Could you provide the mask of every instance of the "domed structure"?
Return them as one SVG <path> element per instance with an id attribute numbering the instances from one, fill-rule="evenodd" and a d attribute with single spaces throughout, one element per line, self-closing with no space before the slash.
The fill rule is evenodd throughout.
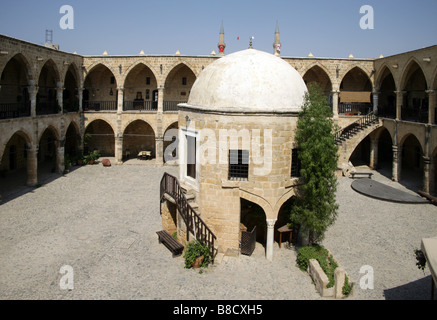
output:
<path id="1" fill-rule="evenodd" d="M 307 88 L 300 74 L 290 65 L 282 59 L 271 54 L 253 49 L 248 49 L 231 54 L 216 61 L 202 71 L 192 88 L 187 105 L 193 108 L 207 110 L 214 110 L 228 112 L 300 112 Z"/>

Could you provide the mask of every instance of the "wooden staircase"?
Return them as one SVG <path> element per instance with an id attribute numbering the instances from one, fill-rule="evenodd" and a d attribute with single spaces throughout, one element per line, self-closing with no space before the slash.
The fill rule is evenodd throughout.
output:
<path id="1" fill-rule="evenodd" d="M 211 255 L 212 263 L 213 263 L 218 250 L 215 246 L 217 238 L 201 218 L 198 212 L 198 205 L 194 202 L 195 198 L 194 195 L 186 194 L 186 190 L 182 188 L 177 178 L 165 172 L 160 184 L 160 204 L 165 200 L 167 196 L 171 197 L 174 201 L 187 229 L 186 235 L 188 242 L 190 233 L 194 235 L 197 240 L 209 249 Z"/>

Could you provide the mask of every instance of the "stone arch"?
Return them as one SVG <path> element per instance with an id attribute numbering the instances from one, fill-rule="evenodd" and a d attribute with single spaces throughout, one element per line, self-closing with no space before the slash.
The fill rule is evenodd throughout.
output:
<path id="1" fill-rule="evenodd" d="M 91 67 L 87 73 L 84 81 L 83 104 L 84 111 L 93 110 L 98 111 L 102 110 L 109 111 L 113 111 L 117 110 L 117 103 L 118 97 L 117 90 L 119 83 L 112 69 L 99 61 Z"/>
<path id="2" fill-rule="evenodd" d="M 428 110 L 429 106 L 428 99 L 426 92 L 428 88 L 428 84 L 425 73 L 420 65 L 413 56 L 406 65 L 402 73 L 400 84 L 400 89 L 406 93 L 403 96 L 403 100 L 401 114 L 401 119 L 404 120 L 424 123 L 428 123 Z"/>
<path id="3" fill-rule="evenodd" d="M 39 115 L 55 114 L 59 112 L 59 104 L 58 100 L 57 91 L 59 84 L 63 82 L 60 77 L 60 74 L 57 66 L 52 59 L 48 59 L 43 65 L 40 70 L 38 76 L 38 91 L 36 99 L 36 114 Z"/>
<path id="4" fill-rule="evenodd" d="M 411 72 L 415 72 L 416 70 L 414 69 L 420 70 L 424 77 L 426 82 L 427 82 L 426 76 L 424 71 L 420 63 L 415 57 L 411 57 L 405 65 L 403 69 L 400 74 L 401 74 L 399 81 L 399 86 L 400 90 L 405 90 L 408 80 L 411 75 Z"/>
<path id="5" fill-rule="evenodd" d="M 306 84 L 312 83 L 313 82 L 317 83 L 324 92 L 326 96 L 330 96 L 330 95 L 332 91 L 333 87 L 330 75 L 326 68 L 322 65 L 317 63 L 313 63 L 311 67 L 306 69 L 304 73 L 302 78 L 303 78 Z"/>
<path id="6" fill-rule="evenodd" d="M 131 72 L 131 71 L 140 66 L 143 65 L 149 69 L 153 75 L 156 80 L 158 80 L 158 75 L 157 77 L 158 72 L 150 65 L 144 62 L 144 61 L 140 61 L 132 64 L 128 67 L 124 73 L 124 80 L 123 82 L 125 87 L 126 80 L 129 75 Z"/>
<path id="7" fill-rule="evenodd" d="M 37 75 L 38 81 L 38 86 L 41 86 L 40 83 L 41 76 L 44 69 L 45 68 L 50 68 L 54 75 L 55 75 L 55 79 L 57 83 L 61 82 L 62 84 L 63 80 L 61 74 L 57 65 L 53 60 L 54 59 L 49 58 L 43 63 Z"/>
<path id="8" fill-rule="evenodd" d="M 156 157 L 156 137 L 155 132 L 152 126 L 146 121 L 141 119 L 137 119 L 132 121 L 126 125 L 123 131 L 123 154 L 126 159 L 128 159 L 131 157 L 135 157 L 139 152 L 144 151 L 151 151 L 152 157 Z"/>
<path id="9" fill-rule="evenodd" d="M 340 85 L 340 94 L 339 113 L 348 115 L 365 114 L 369 113 L 372 109 L 372 92 L 373 84 L 368 72 L 358 65 L 353 65 L 345 72 L 341 78 Z"/>
<path id="10" fill-rule="evenodd" d="M 243 231 L 252 232 L 255 226 L 256 228 L 256 242 L 261 243 L 265 248 L 267 245 L 267 216 L 264 208 L 258 203 L 249 200 L 244 197 L 240 197 L 240 230 Z"/>
<path id="11" fill-rule="evenodd" d="M 65 155 L 69 155 L 70 159 L 78 155 L 79 151 L 81 148 L 81 144 L 80 129 L 78 125 L 75 121 L 71 121 L 67 127 L 66 125 L 65 138 L 64 149 Z"/>
<path id="12" fill-rule="evenodd" d="M 418 189 L 422 188 L 423 182 L 423 177 L 424 163 L 423 158 L 424 150 L 423 146 L 415 134 L 411 133 L 407 133 L 400 140 L 399 146 L 401 151 L 400 162 L 400 168 L 401 172 L 400 176 L 404 181 L 407 180 L 412 184 L 415 184 Z"/>
<path id="13" fill-rule="evenodd" d="M 25 66 L 27 81 L 28 82 L 35 80 L 34 71 L 33 66 L 29 63 L 29 59 L 22 53 L 20 52 L 16 52 L 12 54 L 10 59 L 5 62 L 4 66 L 2 66 L 0 75 L 2 72 L 3 74 L 4 69 L 7 65 L 9 63 L 14 59 L 19 61 Z"/>
<path id="14" fill-rule="evenodd" d="M 63 102 L 63 106 L 64 112 L 79 112 L 79 89 L 81 80 L 74 63 L 71 63 L 67 69 L 64 75 L 64 79 Z"/>
<path id="15" fill-rule="evenodd" d="M 396 92 L 398 87 L 392 71 L 387 65 L 384 65 L 378 74 L 377 82 L 376 87 L 377 85 L 379 91 L 378 104 L 378 115 L 382 117 L 391 118 L 396 118 Z"/>
<path id="16" fill-rule="evenodd" d="M 47 125 L 41 130 L 39 130 L 38 135 L 38 140 L 39 142 L 45 132 L 48 130 L 50 130 L 53 132 L 56 139 L 57 140 L 59 141 L 61 137 L 60 130 L 53 124 L 51 123 Z"/>
<path id="17" fill-rule="evenodd" d="M 84 153 L 87 154 L 95 150 L 98 150 L 102 156 L 113 157 L 115 156 L 115 132 L 112 126 L 108 121 L 98 118 L 90 122 L 85 129 L 84 142 Z"/>
<path id="18" fill-rule="evenodd" d="M 25 117 L 30 116 L 30 105 L 31 107 L 29 87 L 31 82 L 30 69 L 25 57 L 21 54 L 17 54 L 8 60 L 0 74 L 0 104 L 3 105 L 0 112 L 0 119 L 14 118 L 19 117 Z"/>
<path id="19" fill-rule="evenodd" d="M 57 154 L 57 149 L 59 146 L 59 133 L 57 129 L 52 125 L 48 125 L 44 130 L 41 130 L 41 133 L 38 139 L 38 152 L 37 156 L 38 166 L 38 175 L 44 174 L 50 172 L 55 172 L 59 164 L 59 160 Z"/>
<path id="20" fill-rule="evenodd" d="M 147 64 L 140 62 L 130 67 L 126 74 L 123 85 L 124 91 L 124 110 L 157 110 L 157 104 L 156 93 L 158 89 L 158 81 L 155 73 Z"/>
<path id="21" fill-rule="evenodd" d="M 164 91 L 164 111 L 177 110 L 177 104 L 180 103 L 187 102 L 192 87 L 196 79 L 197 78 L 193 68 L 184 62 L 181 62 L 172 67 L 172 69 L 168 73 L 165 78 Z"/>
<path id="22" fill-rule="evenodd" d="M 274 212 L 272 207 L 270 203 L 265 199 L 253 193 L 240 189 L 239 192 L 239 197 L 254 203 L 258 205 L 263 209 L 267 219 L 276 219 L 276 213 Z"/>
<path id="23" fill-rule="evenodd" d="M 7 145 L 14 135 L 17 135 L 24 139 L 26 142 L 27 146 L 30 146 L 33 142 L 31 135 L 24 129 L 22 128 L 18 130 L 12 132 L 7 136 L 2 137 L 3 143 L 0 150 L 0 157 L 3 157 L 4 153 L 5 153 L 5 149 Z M 0 159 L 1 162 L 1 158 Z"/>

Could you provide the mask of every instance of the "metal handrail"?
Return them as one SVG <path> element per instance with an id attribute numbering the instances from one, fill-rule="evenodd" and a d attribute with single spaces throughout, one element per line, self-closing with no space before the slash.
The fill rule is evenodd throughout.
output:
<path id="1" fill-rule="evenodd" d="M 372 110 L 371 112 L 352 123 L 344 128 L 341 129 L 336 132 L 335 136 L 335 140 L 338 144 L 343 138 L 348 139 L 352 136 L 359 130 L 360 130 L 365 127 L 369 124 L 375 122 L 378 118 L 378 117 Z"/>
<path id="2" fill-rule="evenodd" d="M 209 249 L 213 264 L 216 251 L 214 244 L 217 238 L 191 206 L 185 196 L 177 178 L 167 173 L 164 173 L 160 185 L 160 201 L 162 202 L 164 198 L 164 194 L 167 194 L 174 199 L 177 207 L 187 227 L 187 241 L 189 241 L 189 232 L 195 235 L 195 238 Z"/>

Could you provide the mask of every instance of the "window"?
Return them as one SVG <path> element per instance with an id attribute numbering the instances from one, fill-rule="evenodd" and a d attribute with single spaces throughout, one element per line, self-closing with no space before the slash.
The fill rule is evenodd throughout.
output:
<path id="1" fill-rule="evenodd" d="M 110 84 L 115 84 L 115 78 L 113 75 L 110 79 Z"/>
<path id="2" fill-rule="evenodd" d="M 229 150 L 229 180 L 241 181 L 248 180 L 249 166 L 249 151 L 245 150 Z"/>
<path id="3" fill-rule="evenodd" d="M 301 163 L 301 162 L 298 156 L 299 152 L 298 149 L 292 149 L 292 153 L 291 172 L 291 177 L 300 177 Z"/>
<path id="4" fill-rule="evenodd" d="M 187 79 L 188 78 L 184 77 L 182 79 L 182 85 L 185 85 L 183 86 L 187 85 Z"/>
<path id="5" fill-rule="evenodd" d="M 151 78 L 150 77 L 146 77 L 146 85 L 150 85 L 151 82 Z"/>
<path id="6" fill-rule="evenodd" d="M 187 141 L 187 166 L 186 171 L 187 176 L 196 179 L 196 138 L 192 136 L 186 135 Z"/>

